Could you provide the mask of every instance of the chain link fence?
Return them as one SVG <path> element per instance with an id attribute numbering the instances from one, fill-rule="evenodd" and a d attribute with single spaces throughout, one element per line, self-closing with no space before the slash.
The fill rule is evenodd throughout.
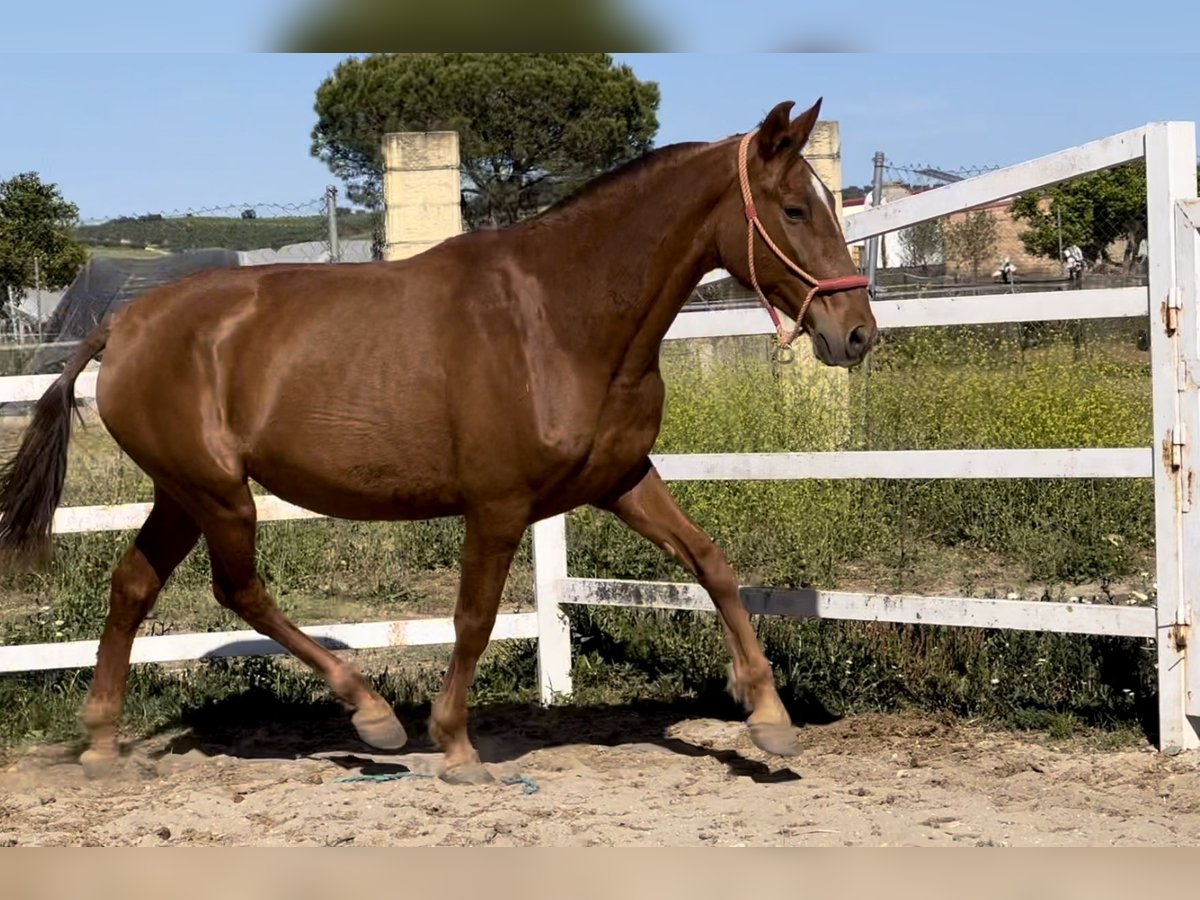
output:
<path id="1" fill-rule="evenodd" d="M 877 282 L 877 295 L 897 299 L 910 295 L 990 293 L 1000 289 L 1014 291 L 1145 285 L 1147 255 L 1145 166 L 1137 161 L 923 224 L 888 235 L 880 243 Z M 997 166 L 948 168 L 887 162 L 882 169 L 880 192 L 885 203 L 990 171 Z M 870 195 L 857 208 L 871 206 Z"/>
<path id="2" fill-rule="evenodd" d="M 867 450 L 991 448 L 1144 447 L 1153 443 L 1148 323 L 1140 318 L 886 330 L 867 362 L 851 377 L 849 447 Z M 861 501 L 874 508 L 872 539 L 878 542 L 867 568 L 878 587 L 911 592 L 964 592 L 975 595 L 1143 604 L 1153 602 L 1154 540 L 1152 487 L 1148 480 L 997 480 L 861 483 Z M 875 299 L 893 301 L 929 297 L 1117 288 L 1147 285 L 1147 201 L 1144 163 L 1132 163 L 953 214 L 883 236 L 878 242 Z M 947 167 L 885 161 L 876 179 L 883 204 L 992 171 L 999 166 Z M 863 200 L 847 203 L 848 216 L 874 205 L 869 187 Z M 866 268 L 868 245 L 859 247 Z"/>
<path id="3" fill-rule="evenodd" d="M 682 342 L 663 354 L 670 386 L 662 450 L 680 452 L 1148 447 L 1153 442 L 1148 323 L 1140 318 L 886 330 L 868 360 L 851 373 L 832 372 L 813 362 L 805 339 L 789 365 L 772 358 L 769 337 Z M 1147 480 L 853 480 L 791 484 L 675 485 L 752 580 L 856 590 L 1144 604 L 1155 599 L 1152 484 Z M 1129 287 L 1147 284 L 1146 190 L 1144 165 L 1131 164 L 901 230 L 879 240 L 875 300 Z M 879 190 L 885 203 L 994 170 L 999 166 L 947 167 L 884 162 Z M 754 295 L 728 279 L 697 287 L 689 309 L 756 306 Z M 843 194 L 846 219 L 873 205 L 870 185 Z M 866 243 L 854 248 L 863 271 L 869 269 Z"/>

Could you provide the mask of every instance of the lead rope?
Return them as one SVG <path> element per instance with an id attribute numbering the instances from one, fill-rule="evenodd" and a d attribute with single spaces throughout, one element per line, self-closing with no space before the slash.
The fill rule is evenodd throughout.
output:
<path id="1" fill-rule="evenodd" d="M 781 348 L 789 348 L 798 336 L 806 330 L 803 321 L 809 306 L 816 295 L 868 287 L 870 282 L 864 275 L 844 276 L 825 280 L 817 279 L 787 257 L 772 240 L 759 219 L 750 189 L 747 160 L 749 143 L 757 132 L 751 131 L 744 135 L 739 145 L 738 158 L 738 172 L 747 223 L 747 242 L 749 269 L 752 284 L 762 304 L 770 316 L 775 328 Z M 786 334 L 780 319 L 774 307 L 767 299 L 758 282 L 755 262 L 754 241 L 756 230 L 770 249 L 790 271 L 812 285 L 801 306 L 790 334 Z"/>

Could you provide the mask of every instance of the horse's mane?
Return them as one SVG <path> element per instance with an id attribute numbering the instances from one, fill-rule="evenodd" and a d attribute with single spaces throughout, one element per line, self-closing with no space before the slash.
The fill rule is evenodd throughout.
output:
<path id="1" fill-rule="evenodd" d="M 676 160 L 681 156 L 691 153 L 700 147 L 707 146 L 707 142 L 682 142 L 651 150 L 608 171 L 593 177 L 528 221 L 532 221 L 574 210 L 601 194 L 627 182 L 632 182 L 652 170 Z"/>

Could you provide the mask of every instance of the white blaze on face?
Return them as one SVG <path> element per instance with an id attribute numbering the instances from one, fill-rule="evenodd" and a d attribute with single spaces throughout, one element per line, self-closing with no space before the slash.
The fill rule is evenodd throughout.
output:
<path id="1" fill-rule="evenodd" d="M 815 171 L 809 168 L 809 176 L 813 189 L 820 201 L 828 211 L 832 217 L 836 219 L 836 214 L 831 201 L 831 195 Z"/>

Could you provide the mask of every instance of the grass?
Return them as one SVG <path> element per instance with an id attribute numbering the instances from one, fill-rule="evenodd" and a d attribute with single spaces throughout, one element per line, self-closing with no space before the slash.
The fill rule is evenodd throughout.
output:
<path id="1" fill-rule="evenodd" d="M 93 258 L 101 257 L 125 259 L 153 259 L 168 255 L 170 251 L 145 247 L 137 247 L 126 245 L 111 246 L 107 245 L 93 245 L 88 247 L 89 256 Z"/>
<path id="2" fill-rule="evenodd" d="M 711 361 L 677 345 L 663 355 L 669 396 L 658 452 L 714 452 L 981 447 L 1148 446 L 1151 441 L 1149 364 L 1130 333 L 1090 326 L 1081 345 L 1071 325 L 1022 334 L 1010 328 L 940 329 L 890 335 L 869 369 L 842 379 L 772 366 L 759 339 L 729 339 Z M 1063 600 L 1074 596 L 1106 603 L 1152 603 L 1153 507 L 1149 481 L 942 481 L 689 482 L 672 486 L 682 505 L 721 544 L 745 583 Z M 803 716 L 914 708 L 1033 729 L 1053 737 L 1099 728 L 1097 746 L 1153 730 L 1154 656 L 1145 641 L 898 625 L 765 619 L 756 622 L 786 700 Z M 395 525 L 324 521 L 267 524 L 260 529 L 260 566 L 284 609 L 302 624 L 451 614 L 462 525 L 460 520 Z M 686 701 L 737 715 L 724 691 L 726 659 L 719 623 L 712 615 L 597 608 L 572 608 L 576 695 L 579 704 Z M 129 535 L 64 536 L 53 567 L 46 575 L 0 578 L 0 638 L 7 642 L 96 638 L 103 620 L 107 578 Z M 135 733 L 181 720 L 221 698 L 253 693 L 306 703 L 329 697 L 320 681 L 286 660 L 266 659 L 138 669 L 131 688 L 129 727 Z M 677 565 L 608 516 L 585 508 L 568 516 L 570 573 L 595 577 L 689 580 Z M 0 723 L 0 743 L 73 735 L 90 670 L 0 678 L 0 700 L 10 712 Z M 98 426 L 75 432 L 65 502 L 71 505 L 149 500 L 150 486 Z M 146 631 L 162 632 L 242 627 L 210 600 L 207 559 L 201 546 L 175 575 Z M 426 704 L 440 682 L 444 649 L 427 656 L 403 651 L 359 655 L 386 695 L 402 704 Z M 531 642 L 493 644 L 480 671 L 475 702 L 526 701 L 536 681 Z M 529 541 L 525 538 L 503 601 L 506 609 L 528 609 L 532 602 Z"/>

